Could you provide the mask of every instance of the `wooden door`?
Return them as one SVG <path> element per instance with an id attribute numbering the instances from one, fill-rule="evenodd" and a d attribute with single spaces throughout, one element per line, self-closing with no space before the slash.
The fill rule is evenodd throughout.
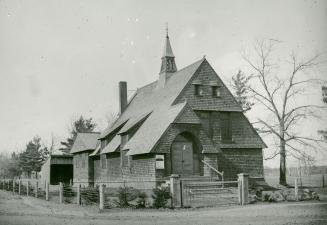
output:
<path id="1" fill-rule="evenodd" d="M 183 176 L 193 175 L 193 147 L 191 142 L 174 142 L 172 145 L 172 173 L 174 174 L 185 175 Z"/>

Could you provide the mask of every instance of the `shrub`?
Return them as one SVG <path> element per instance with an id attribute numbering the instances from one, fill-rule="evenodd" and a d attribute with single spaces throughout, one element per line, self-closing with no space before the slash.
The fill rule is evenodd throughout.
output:
<path id="1" fill-rule="evenodd" d="M 144 192 L 139 192 L 138 194 L 136 203 L 137 203 L 136 207 L 139 208 L 145 208 L 146 206 L 146 202 L 147 194 Z"/>
<path id="2" fill-rule="evenodd" d="M 152 197 L 154 201 L 153 202 L 153 207 L 157 208 L 161 208 L 166 207 L 166 205 L 171 196 L 170 197 L 170 192 L 169 187 L 156 187 L 158 188 L 154 188 L 153 191 Z"/>
<path id="3" fill-rule="evenodd" d="M 117 206 L 123 208 L 131 206 L 129 202 L 134 200 L 138 197 L 139 191 L 131 187 L 123 186 L 118 189 L 118 201 L 116 201 Z"/>
<path id="4" fill-rule="evenodd" d="M 82 202 L 86 204 L 87 205 L 98 204 L 99 202 L 99 191 L 98 187 L 92 188 L 94 187 L 88 187 L 86 188 L 82 188 L 81 191 L 81 198 Z"/>

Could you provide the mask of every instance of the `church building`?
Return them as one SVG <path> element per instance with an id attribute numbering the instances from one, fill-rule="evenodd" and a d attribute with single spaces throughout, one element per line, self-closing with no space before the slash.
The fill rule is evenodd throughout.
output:
<path id="1" fill-rule="evenodd" d="M 199 60 L 181 69 L 177 68 L 169 37 L 167 32 L 161 63 L 160 71 L 157 76 L 157 80 L 138 89 L 131 99 L 127 99 L 127 82 L 119 82 L 120 113 L 117 120 L 100 134 L 84 134 L 80 137 L 93 136 L 87 141 L 93 143 L 86 149 L 84 144 L 75 143 L 72 152 L 74 156 L 74 182 L 85 182 L 92 185 L 103 182 L 136 181 L 154 181 L 168 179 L 173 173 L 184 177 L 218 177 L 225 180 L 235 180 L 238 173 L 247 173 L 252 177 L 263 177 L 263 159 L 262 150 L 266 145 L 243 113 L 242 109 L 226 86 L 205 58 Z M 79 162 L 82 158 L 86 161 L 83 165 Z"/>

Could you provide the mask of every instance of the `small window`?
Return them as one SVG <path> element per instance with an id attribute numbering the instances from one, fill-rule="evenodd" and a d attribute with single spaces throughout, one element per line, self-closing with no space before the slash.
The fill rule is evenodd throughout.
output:
<path id="1" fill-rule="evenodd" d="M 101 162 L 100 160 L 101 166 L 102 169 L 106 169 L 107 168 L 107 164 L 106 155 L 105 154 L 101 154 L 100 156 Z"/>
<path id="2" fill-rule="evenodd" d="M 218 86 L 213 86 L 212 89 L 212 93 L 213 97 L 221 97 L 221 88 Z"/>
<path id="3" fill-rule="evenodd" d="M 223 143 L 232 143 L 232 125 L 231 116 L 230 112 L 220 112 L 221 120 L 220 119 L 221 127 L 221 139 Z"/>
<path id="4" fill-rule="evenodd" d="M 74 161 L 76 169 L 77 168 L 79 168 L 79 161 L 78 157 L 79 159 L 78 155 L 74 157 Z"/>
<path id="5" fill-rule="evenodd" d="M 86 162 L 85 158 L 87 158 L 85 156 L 87 155 L 84 154 L 80 155 L 82 163 L 82 166 L 80 167 L 85 168 L 85 160 Z"/>
<path id="6" fill-rule="evenodd" d="M 164 155 L 156 155 L 156 169 L 164 169 Z"/>
<path id="7" fill-rule="evenodd" d="M 204 94 L 204 90 L 202 85 L 195 85 L 195 95 L 198 96 L 203 96 Z"/>

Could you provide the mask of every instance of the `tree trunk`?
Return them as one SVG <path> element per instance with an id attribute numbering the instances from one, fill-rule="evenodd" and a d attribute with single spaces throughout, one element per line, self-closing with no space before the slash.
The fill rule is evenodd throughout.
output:
<path id="1" fill-rule="evenodd" d="M 284 185 L 286 185 L 287 184 L 286 179 L 286 157 L 285 146 L 286 144 L 284 139 L 282 137 L 280 140 L 280 171 L 279 184 Z"/>

